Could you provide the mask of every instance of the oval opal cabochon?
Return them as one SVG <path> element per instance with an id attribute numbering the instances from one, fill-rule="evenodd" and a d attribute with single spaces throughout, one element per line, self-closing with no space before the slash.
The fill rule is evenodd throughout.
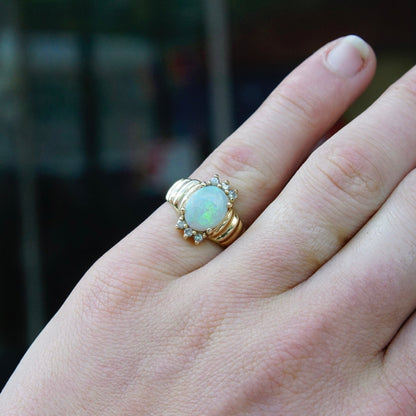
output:
<path id="1" fill-rule="evenodd" d="M 204 231 L 209 228 L 213 228 L 220 224 L 226 214 L 228 209 L 227 205 L 228 199 L 223 190 L 215 186 L 205 186 L 194 192 L 186 203 L 185 210 L 185 220 L 189 227 L 197 231 Z"/>

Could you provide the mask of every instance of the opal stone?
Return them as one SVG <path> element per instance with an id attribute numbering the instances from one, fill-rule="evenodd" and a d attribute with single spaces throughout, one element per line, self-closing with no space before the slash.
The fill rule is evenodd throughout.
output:
<path id="1" fill-rule="evenodd" d="M 193 229 L 197 231 L 204 231 L 210 228 L 216 227 L 224 218 L 228 209 L 227 205 L 228 199 L 225 193 L 219 188 L 215 186 L 207 186 L 199 189 L 192 194 L 186 204 L 185 209 L 185 219 L 187 224 Z"/>

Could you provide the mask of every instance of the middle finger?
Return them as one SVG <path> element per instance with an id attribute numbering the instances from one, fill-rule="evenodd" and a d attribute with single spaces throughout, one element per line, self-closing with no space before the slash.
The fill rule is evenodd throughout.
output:
<path id="1" fill-rule="evenodd" d="M 238 264 L 241 270 L 250 270 L 250 275 L 235 274 L 230 276 L 228 284 L 232 287 L 245 287 L 252 292 L 254 285 L 259 296 L 269 296 L 280 293 L 304 281 L 337 252 L 365 223 L 374 213 L 406 174 L 416 166 L 416 138 L 413 133 L 416 129 L 416 68 L 414 68 L 392 86 L 366 111 L 313 153 L 284 190 L 244 235 L 227 251 L 227 264 Z M 220 269 L 225 260 L 224 253 L 214 260 L 212 267 Z"/>

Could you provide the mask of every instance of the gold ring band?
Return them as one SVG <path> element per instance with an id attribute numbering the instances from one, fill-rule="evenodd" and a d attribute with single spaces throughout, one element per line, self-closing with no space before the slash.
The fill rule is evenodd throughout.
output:
<path id="1" fill-rule="evenodd" d="M 175 182 L 168 191 L 166 195 L 166 199 L 175 209 L 179 216 L 176 226 L 176 228 L 182 231 L 185 239 L 192 238 L 196 245 L 200 243 L 205 239 L 209 239 L 222 246 L 228 246 L 238 238 L 244 230 L 243 224 L 238 214 L 234 208 L 234 203 L 238 195 L 238 191 L 230 188 L 230 183 L 226 180 L 221 182 L 217 174 L 210 181 L 204 182 L 194 179 L 181 179 Z M 207 189 L 202 191 L 202 187 Z"/>

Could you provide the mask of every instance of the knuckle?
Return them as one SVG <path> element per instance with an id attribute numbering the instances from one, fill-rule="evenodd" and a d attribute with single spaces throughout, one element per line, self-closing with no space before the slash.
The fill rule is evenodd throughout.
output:
<path id="1" fill-rule="evenodd" d="M 330 340 L 333 335 L 328 320 L 324 317 L 314 316 L 305 314 L 301 323 L 297 317 L 283 328 L 279 328 L 279 334 L 273 334 L 274 341 L 270 342 L 271 348 L 267 349 L 261 370 L 265 372 L 264 377 L 272 389 L 281 388 L 289 390 L 293 393 L 299 393 L 312 387 L 304 384 L 313 381 L 304 375 L 318 372 L 325 375 L 330 379 L 333 375 L 333 369 L 343 370 L 337 362 L 337 354 L 332 349 Z M 321 387 L 315 384 L 314 388 L 318 389 Z M 328 381 L 322 378 L 322 383 Z"/>
<path id="2" fill-rule="evenodd" d="M 318 157 L 313 164 L 313 170 L 318 173 L 318 178 L 314 175 L 311 177 L 316 179 L 320 188 L 323 186 L 325 190 L 337 198 L 341 198 L 344 200 L 346 195 L 353 203 L 361 205 L 366 204 L 374 199 L 378 200 L 383 193 L 382 187 L 384 182 L 382 173 L 380 169 L 369 157 L 365 155 L 365 150 L 353 145 L 346 146 L 336 146 L 324 155 L 324 157 Z"/>
<path id="3" fill-rule="evenodd" d="M 416 228 L 412 226 L 413 222 L 411 220 L 416 216 L 416 194 L 415 190 L 416 186 L 416 169 L 414 169 L 406 176 L 400 184 L 397 190 L 398 192 L 398 199 L 399 203 L 393 204 L 390 213 L 391 222 L 394 224 L 399 224 L 404 233 L 402 236 L 407 236 L 407 243 L 414 249 L 416 249 Z"/>
<path id="4" fill-rule="evenodd" d="M 396 98 L 400 101 L 404 102 L 411 105 L 413 108 L 416 104 L 416 67 L 401 79 L 395 83 L 389 88 L 389 92 L 392 97 Z"/>
<path id="5" fill-rule="evenodd" d="M 386 397 L 390 399 L 390 403 L 386 404 L 386 407 L 391 409 L 391 414 L 399 416 L 404 416 L 414 414 L 416 410 L 416 391 L 414 381 L 409 382 L 409 380 L 405 381 L 400 376 L 389 374 L 390 378 L 383 377 L 382 384 L 386 393 Z"/>
<path id="6" fill-rule="evenodd" d="M 322 115 L 320 111 L 322 107 L 317 97 L 314 97 L 306 91 L 304 85 L 302 90 L 298 85 L 292 83 L 288 85 L 283 84 L 274 90 L 267 99 L 265 103 L 271 110 L 278 114 L 282 114 L 282 108 L 285 113 L 290 114 L 294 122 L 301 123 L 303 128 L 304 127 L 315 129 L 322 120 Z"/>
<path id="7" fill-rule="evenodd" d="M 99 316 L 106 320 L 115 318 L 125 311 L 128 306 L 131 302 L 131 297 L 128 292 L 123 286 L 118 279 L 114 279 L 113 274 L 100 270 L 94 270 L 88 274 L 86 284 L 81 286 L 76 299 L 80 310 L 83 316 L 91 319 L 96 320 Z"/>
<path id="8" fill-rule="evenodd" d="M 238 138 L 233 138 L 233 144 L 226 143 L 213 153 L 206 163 L 211 171 L 213 169 L 218 173 L 231 180 L 234 186 L 247 188 L 248 178 L 250 184 L 255 184 L 257 185 L 261 183 L 263 187 L 268 188 L 270 181 L 270 176 L 272 169 L 269 164 L 259 160 L 259 155 L 266 153 L 255 149 L 251 145 L 244 142 L 244 139 Z"/>
<path id="9" fill-rule="evenodd" d="M 107 262 L 98 261 L 87 273 L 82 280 L 80 285 L 77 289 L 77 300 L 79 308 L 83 315 L 92 317 L 95 319 L 99 316 L 106 320 L 115 318 L 136 307 L 146 299 L 151 294 L 156 293 L 157 289 L 161 285 L 161 281 L 150 276 L 151 272 L 144 267 L 136 268 L 135 272 L 131 269 L 131 265 L 121 265 L 123 264 L 112 265 Z"/>
<path id="10" fill-rule="evenodd" d="M 400 189 L 401 193 L 401 197 L 410 211 L 411 217 L 413 217 L 416 213 L 416 192 L 414 191 L 416 186 L 416 169 L 414 169 L 405 177 L 401 184 Z"/>
<path id="11" fill-rule="evenodd" d="M 238 142 L 238 145 L 226 143 L 218 148 L 208 160 L 209 165 L 214 166 L 214 168 L 219 169 L 223 173 L 232 177 L 237 176 L 237 177 L 243 172 L 255 166 L 255 161 L 253 161 L 255 151 L 251 146 L 244 144 L 242 139 L 238 138 L 233 138 L 233 142 Z"/>
<path id="12" fill-rule="evenodd" d="M 228 309 L 225 303 L 219 301 L 220 297 L 214 288 L 210 288 L 203 286 L 207 289 L 200 292 L 196 291 L 188 292 L 189 288 L 185 285 L 174 288 L 170 294 L 172 302 L 169 303 L 174 307 L 171 311 L 171 323 L 168 331 L 171 339 L 176 338 L 178 347 L 187 358 L 186 360 L 190 363 L 194 362 L 199 356 L 209 349 L 215 338 L 220 335 L 225 320 L 228 314 Z M 184 299 L 180 304 L 175 303 L 174 299 Z"/>

